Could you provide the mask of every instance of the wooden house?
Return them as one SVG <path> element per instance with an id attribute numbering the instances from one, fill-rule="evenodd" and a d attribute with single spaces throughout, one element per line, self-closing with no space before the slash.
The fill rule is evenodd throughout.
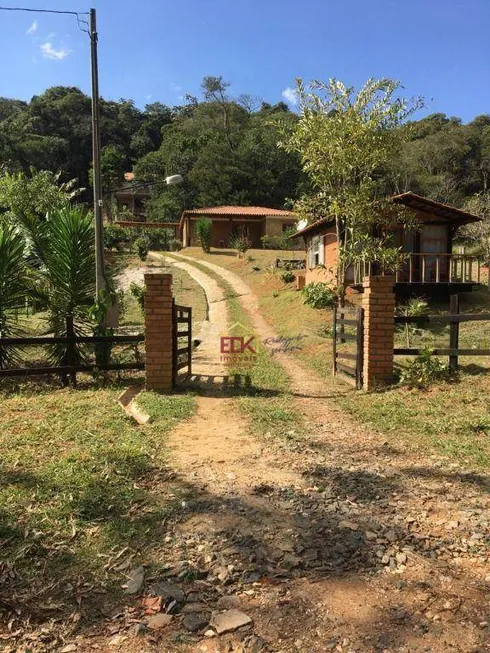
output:
<path id="1" fill-rule="evenodd" d="M 455 252 L 453 244 L 457 229 L 466 224 L 479 221 L 480 218 L 465 211 L 418 195 L 410 191 L 391 197 L 392 202 L 403 205 L 414 212 L 418 225 L 415 230 L 408 230 L 401 225 L 393 229 L 392 240 L 393 245 L 399 247 L 407 255 L 404 264 L 396 273 L 397 291 L 426 292 L 443 287 L 455 292 L 472 289 L 473 283 L 480 283 L 481 267 L 478 257 Z M 338 260 L 338 244 L 335 223 L 332 218 L 325 218 L 308 225 L 292 236 L 293 240 L 303 238 L 307 251 L 306 260 L 305 283 L 335 280 Z M 349 267 L 347 271 L 347 280 L 350 286 L 359 287 L 364 275 L 384 273 L 375 264 L 361 262 Z"/>

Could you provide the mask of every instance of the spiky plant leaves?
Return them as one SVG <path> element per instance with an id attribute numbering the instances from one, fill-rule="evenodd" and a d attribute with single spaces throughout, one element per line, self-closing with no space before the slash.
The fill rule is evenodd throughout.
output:
<path id="1" fill-rule="evenodd" d="M 12 226 L 5 223 L 0 225 L 0 337 L 13 337 L 19 333 L 17 312 L 24 307 L 26 295 L 24 251 L 25 251 L 25 241 L 21 233 Z M 10 345 L 2 345 L 0 349 L 0 369 L 18 362 L 20 357 L 20 350 Z"/>

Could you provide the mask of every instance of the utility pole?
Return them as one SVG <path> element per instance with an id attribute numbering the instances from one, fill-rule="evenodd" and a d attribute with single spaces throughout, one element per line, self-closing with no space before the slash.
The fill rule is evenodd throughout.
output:
<path id="1" fill-rule="evenodd" d="M 93 193 L 95 228 L 95 251 L 96 285 L 96 298 L 100 299 L 103 292 L 107 287 L 104 265 L 104 253 L 102 211 L 101 161 L 100 128 L 100 104 L 98 74 L 98 58 L 97 51 L 98 37 L 96 23 L 96 9 L 90 8 L 90 17 L 91 65 L 92 93 L 92 129 L 93 163 Z"/>

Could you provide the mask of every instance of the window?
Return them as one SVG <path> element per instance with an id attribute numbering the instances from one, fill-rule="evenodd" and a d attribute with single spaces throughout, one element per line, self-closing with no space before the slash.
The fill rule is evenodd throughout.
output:
<path id="1" fill-rule="evenodd" d="M 283 223 L 282 226 L 282 231 L 283 233 L 291 229 L 292 228 L 294 228 L 294 223 L 290 222 L 288 223 Z"/>
<path id="2" fill-rule="evenodd" d="M 309 257 L 310 269 L 324 264 L 324 249 L 323 236 L 314 236 L 310 242 L 310 246 Z"/>

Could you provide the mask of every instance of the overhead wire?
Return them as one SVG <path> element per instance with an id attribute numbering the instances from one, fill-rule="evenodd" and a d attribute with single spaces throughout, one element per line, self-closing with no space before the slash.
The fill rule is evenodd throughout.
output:
<path id="1" fill-rule="evenodd" d="M 0 11 L 24 12 L 35 13 L 43 13 L 63 15 L 74 15 L 77 20 L 78 27 L 81 31 L 86 33 L 90 35 L 89 29 L 89 24 L 87 20 L 81 17 L 85 16 L 89 16 L 91 12 L 83 12 L 59 10 L 41 9 L 37 9 L 21 7 L 5 7 L 1 6 Z"/>

